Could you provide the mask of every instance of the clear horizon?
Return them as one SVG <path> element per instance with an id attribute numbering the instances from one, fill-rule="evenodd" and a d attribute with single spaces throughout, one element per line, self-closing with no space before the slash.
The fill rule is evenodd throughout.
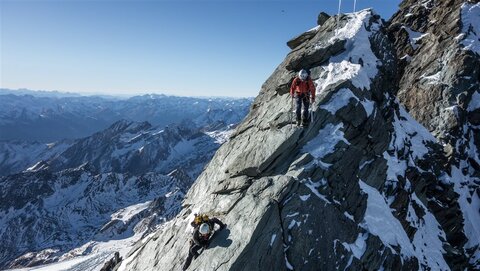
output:
<path id="1" fill-rule="evenodd" d="M 80 96 L 85 97 L 94 96 L 118 98 L 129 98 L 137 96 L 152 95 L 163 95 L 169 97 L 193 98 L 204 99 L 208 99 L 212 98 L 215 99 L 219 98 L 220 99 L 224 98 L 231 99 L 252 99 L 256 96 L 235 96 L 213 95 L 207 96 L 191 95 L 169 94 L 160 92 L 152 93 L 154 92 L 134 93 L 105 93 L 83 92 L 76 92 L 57 90 L 46 90 L 34 89 L 20 88 L 16 89 L 2 88 L 0 86 L 0 91 L 4 90 L 8 92 L 20 92 L 18 93 L 27 92 L 50 93 L 56 93 L 66 95 Z"/>
<path id="2" fill-rule="evenodd" d="M 179 96 L 216 97 L 253 97 L 257 95 L 263 83 L 290 51 L 286 44 L 288 40 L 315 26 L 318 14 L 322 11 L 334 16 L 338 11 L 338 1 L 325 0 L 321 1 L 251 1 L 247 0 L 229 1 L 123 1 L 119 2 L 103 1 L 20 1 L 0 0 L 0 88 L 54 91 L 76 93 L 83 95 L 133 96 L 147 94 L 161 94 Z M 356 10 L 371 7 L 387 21 L 397 9 L 401 0 L 388 1 L 378 0 L 357 0 Z M 342 13 L 352 12 L 355 0 L 342 0 Z"/>

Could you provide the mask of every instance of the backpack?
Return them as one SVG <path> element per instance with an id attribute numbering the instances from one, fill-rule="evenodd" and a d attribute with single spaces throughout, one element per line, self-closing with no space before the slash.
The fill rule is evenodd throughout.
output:
<path id="1" fill-rule="evenodd" d="M 194 221 L 192 222 L 192 226 L 197 227 L 195 226 L 199 226 L 203 223 L 205 223 L 209 222 L 209 217 L 205 214 L 195 214 Z"/>

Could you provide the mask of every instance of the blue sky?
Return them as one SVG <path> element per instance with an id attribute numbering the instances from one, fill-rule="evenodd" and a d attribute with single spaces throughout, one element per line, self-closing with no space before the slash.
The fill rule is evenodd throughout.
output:
<path id="1" fill-rule="evenodd" d="M 15 89 L 54 90 L 84 93 L 131 95 L 146 93 L 160 93 L 185 96 L 256 96 L 262 84 L 290 50 L 285 44 L 289 39 L 315 26 L 317 16 L 321 10 L 334 15 L 338 10 L 338 1 L 330 0 L 305 1 L 300 0 L 264 1 L 243 0 L 205 1 L 145 1 L 81 0 L 29 1 L 0 0 L 0 87 Z M 357 0 L 357 10 L 372 7 L 386 20 L 397 10 L 400 0 Z M 354 0 L 342 0 L 342 12 L 352 12 Z"/>

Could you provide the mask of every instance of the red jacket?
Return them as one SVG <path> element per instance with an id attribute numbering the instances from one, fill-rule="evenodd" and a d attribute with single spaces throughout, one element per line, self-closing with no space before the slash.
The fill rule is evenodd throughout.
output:
<path id="1" fill-rule="evenodd" d="M 316 99 L 315 98 L 315 94 L 316 90 L 313 82 L 309 76 L 307 80 L 303 81 L 300 78 L 296 77 L 293 81 L 291 86 L 290 89 L 290 93 L 293 97 L 295 93 L 308 93 L 310 92 L 312 100 Z"/>

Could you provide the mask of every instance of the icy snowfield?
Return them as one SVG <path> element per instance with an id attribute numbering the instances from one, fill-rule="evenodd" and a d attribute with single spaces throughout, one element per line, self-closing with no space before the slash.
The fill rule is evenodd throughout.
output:
<path id="1" fill-rule="evenodd" d="M 106 261 L 110 260 L 117 251 L 123 256 L 132 248 L 133 244 L 139 240 L 142 236 L 134 236 L 123 240 L 116 240 L 108 242 L 96 244 L 93 251 L 87 256 L 78 256 L 72 259 L 62 261 L 57 263 L 49 264 L 31 268 L 9 269 L 6 270 L 25 271 L 99 271 Z"/>

